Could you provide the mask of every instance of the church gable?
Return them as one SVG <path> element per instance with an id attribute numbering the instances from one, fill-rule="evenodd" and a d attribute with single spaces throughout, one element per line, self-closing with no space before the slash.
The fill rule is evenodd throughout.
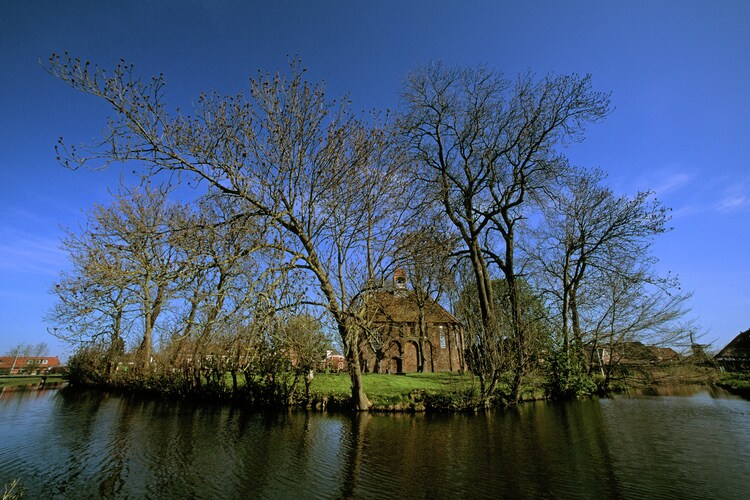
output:
<path id="1" fill-rule="evenodd" d="M 429 297 L 420 297 L 412 290 L 407 290 L 404 271 L 397 270 L 394 276 L 394 287 L 390 289 L 381 289 L 371 294 L 365 306 L 365 321 L 367 325 L 360 346 L 360 356 L 364 372 L 393 373 L 451 371 L 464 371 L 463 348 L 463 332 L 460 324 L 454 316 Z"/>

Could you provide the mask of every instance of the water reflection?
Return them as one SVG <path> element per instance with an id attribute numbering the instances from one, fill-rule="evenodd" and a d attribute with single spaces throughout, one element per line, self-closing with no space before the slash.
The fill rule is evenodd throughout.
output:
<path id="1" fill-rule="evenodd" d="M 506 497 L 559 497 L 582 491 L 591 496 L 614 498 L 621 496 L 607 447 L 603 420 L 596 402 L 585 402 L 578 405 L 527 405 L 510 411 L 478 416 L 450 415 L 440 416 L 404 415 L 378 416 L 362 415 L 354 418 L 352 434 L 361 437 L 357 448 L 349 447 L 352 454 L 349 469 L 360 468 L 355 478 L 342 492 L 345 497 L 354 493 L 366 498 L 381 495 L 384 489 L 411 498 L 443 496 Z"/>
<path id="2" fill-rule="evenodd" d="M 37 393 L 41 391 L 52 390 L 57 390 L 66 386 L 68 382 L 62 381 L 51 381 L 47 382 L 41 382 L 22 385 L 9 385 L 0 387 L 0 400 L 5 399 L 12 398 L 16 399 L 17 393 L 26 393 L 25 396 L 31 396 L 31 393 Z"/>
<path id="3" fill-rule="evenodd" d="M 743 399 L 740 397 L 732 394 L 721 388 L 713 386 L 697 385 L 684 385 L 672 386 L 668 385 L 660 386 L 656 385 L 643 388 L 633 389 L 621 394 L 612 395 L 613 399 L 628 398 L 675 396 L 689 397 L 693 396 L 708 397 L 715 399 Z"/>
<path id="4" fill-rule="evenodd" d="M 482 415 L 329 415 L 298 413 L 259 414 L 237 407 L 209 406 L 110 395 L 104 392 L 64 390 L 0 399 L 0 483 L 21 477 L 29 498 L 48 496 L 64 498 L 257 498 L 480 497 L 536 498 L 575 497 L 599 498 L 743 496 L 745 474 L 750 464 L 750 402 L 709 397 L 622 398 L 561 404 L 538 403 Z"/>
<path id="5" fill-rule="evenodd" d="M 626 496 L 651 496 L 681 498 L 747 498 L 747 472 L 750 466 L 750 403 L 740 399 L 717 398 L 715 393 L 702 391 L 689 398 L 682 397 L 618 398 L 601 401 L 602 412 L 609 423 L 609 440 L 618 473 L 626 487 Z"/>

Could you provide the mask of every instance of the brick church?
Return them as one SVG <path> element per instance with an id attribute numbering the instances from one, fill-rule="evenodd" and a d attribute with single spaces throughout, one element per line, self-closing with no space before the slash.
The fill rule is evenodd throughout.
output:
<path id="1" fill-rule="evenodd" d="M 365 306 L 367 328 L 360 343 L 360 359 L 363 372 L 383 373 L 444 372 L 465 370 L 463 330 L 458 320 L 437 302 L 408 288 L 406 274 L 401 268 L 394 273 L 393 283 L 371 294 Z"/>

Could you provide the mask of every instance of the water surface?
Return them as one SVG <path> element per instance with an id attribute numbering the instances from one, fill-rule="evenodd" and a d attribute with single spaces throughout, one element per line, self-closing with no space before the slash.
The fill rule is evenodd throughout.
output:
<path id="1" fill-rule="evenodd" d="M 128 397 L 97 391 L 52 390 L 0 394 L 0 484 L 19 477 L 28 498 L 498 498 L 747 498 L 750 463 L 750 402 L 703 391 L 691 396 L 639 396 L 555 404 L 541 402 L 481 415 L 330 415 L 298 412 L 262 413 L 229 406 L 200 406 L 192 403 Z"/>

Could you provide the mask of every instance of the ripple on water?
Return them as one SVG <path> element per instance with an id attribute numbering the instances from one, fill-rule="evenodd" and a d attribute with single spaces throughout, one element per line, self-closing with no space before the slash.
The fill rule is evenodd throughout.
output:
<path id="1" fill-rule="evenodd" d="M 93 392 L 0 399 L 0 482 L 21 476 L 28 498 L 55 497 L 100 498 L 223 498 L 246 497 L 282 498 L 499 496 L 510 497 L 742 497 L 746 492 L 745 477 L 750 464 L 750 403 L 746 401 L 677 397 L 592 401 L 563 404 L 529 404 L 517 409 L 481 415 L 331 415 L 280 412 L 261 414 L 238 408 L 201 406 L 122 397 Z"/>

